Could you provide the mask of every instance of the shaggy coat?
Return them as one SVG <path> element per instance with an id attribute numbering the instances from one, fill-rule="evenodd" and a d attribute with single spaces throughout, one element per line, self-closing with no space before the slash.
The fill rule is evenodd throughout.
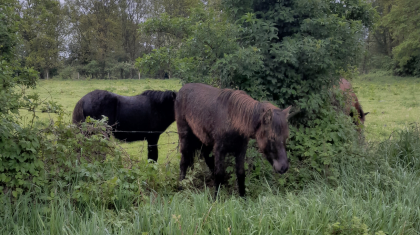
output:
<path id="1" fill-rule="evenodd" d="M 365 116 L 369 113 L 364 113 L 360 104 L 358 101 L 358 99 L 353 90 L 350 82 L 343 78 L 341 78 L 340 81 L 340 88 L 346 97 L 346 110 L 345 108 L 346 113 L 352 117 L 354 116 L 353 112 L 351 111 L 351 107 L 353 107 L 356 109 L 358 118 L 361 124 L 364 124 L 365 118 Z M 358 122 L 354 124 L 358 125 Z"/>
<path id="2" fill-rule="evenodd" d="M 221 184 L 225 173 L 224 161 L 227 154 L 232 154 L 235 158 L 239 192 L 240 196 L 245 196 L 245 175 L 244 164 L 247 145 L 250 138 L 256 139 L 260 150 L 278 173 L 284 174 L 288 169 L 289 165 L 287 157 L 285 144 L 289 134 L 287 119 L 290 108 L 281 110 L 269 103 L 262 103 L 255 100 L 242 91 L 226 89 L 221 90 L 208 85 L 191 83 L 183 86 L 178 93 L 175 103 L 175 114 L 179 135 L 181 151 L 180 174 L 180 180 L 185 179 L 187 168 L 192 165 L 195 151 L 201 150 L 201 155 L 215 176 L 216 196 L 218 188 Z M 209 154 L 213 151 L 214 156 L 210 159 Z"/>
<path id="3" fill-rule="evenodd" d="M 101 119 L 102 115 L 108 117 L 108 124 L 113 125 L 114 135 L 117 139 L 128 141 L 148 140 L 148 158 L 157 161 L 158 157 L 158 150 L 157 145 L 160 134 L 166 130 L 170 124 L 175 121 L 174 112 L 174 103 L 176 96 L 176 92 L 170 91 L 156 91 L 148 90 L 139 95 L 133 96 L 122 96 L 103 90 L 95 90 L 84 96 L 76 105 L 73 112 L 73 123 L 79 123 L 85 121 L 85 118 L 89 116 L 95 119 Z M 140 131 L 138 132 L 129 132 L 131 131 Z"/>

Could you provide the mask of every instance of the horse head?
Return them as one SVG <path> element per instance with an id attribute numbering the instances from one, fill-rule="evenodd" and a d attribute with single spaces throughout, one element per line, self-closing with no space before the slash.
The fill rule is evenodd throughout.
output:
<path id="1" fill-rule="evenodd" d="M 286 109 L 281 110 L 271 105 L 269 105 L 273 107 L 269 107 L 266 111 L 264 111 L 260 120 L 260 124 L 257 130 L 256 134 L 256 138 L 258 145 L 259 149 L 270 163 L 273 167 L 275 171 L 281 174 L 285 173 L 289 167 L 289 162 L 287 157 L 286 148 L 286 142 L 289 135 L 289 130 L 287 122 L 288 117 L 291 106 Z"/>

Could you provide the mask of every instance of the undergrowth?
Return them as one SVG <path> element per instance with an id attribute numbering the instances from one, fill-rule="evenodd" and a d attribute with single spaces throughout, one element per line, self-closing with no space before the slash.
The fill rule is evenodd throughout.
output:
<path id="1" fill-rule="evenodd" d="M 211 191 L 205 186 L 199 191 L 186 190 L 173 194 L 167 194 L 157 191 L 150 187 L 148 193 L 132 194 L 123 187 L 115 187 L 115 197 L 110 199 L 111 204 L 96 200 L 97 197 L 106 198 L 106 190 L 100 195 L 93 191 L 88 200 L 77 200 L 72 196 L 80 192 L 78 179 L 84 178 L 84 182 L 99 183 L 93 178 L 79 175 L 71 185 L 63 185 L 57 181 L 53 191 L 48 187 L 42 187 L 38 193 L 30 193 L 21 195 L 16 198 L 7 193 L 2 195 L 0 211 L 0 233 L 5 234 L 191 234 L 272 234 L 418 234 L 420 230 L 420 210 L 418 206 L 420 202 L 420 182 L 416 180 L 420 175 L 420 167 L 418 163 L 418 142 L 420 138 L 420 129 L 415 125 L 404 130 L 394 133 L 392 138 L 377 145 L 367 147 L 363 157 L 343 156 L 338 170 L 340 176 L 336 185 L 331 185 L 325 178 L 319 177 L 300 190 L 288 190 L 261 183 L 270 179 L 261 174 L 259 183 L 251 182 L 258 179 L 250 176 L 248 187 L 250 191 L 257 189 L 259 195 L 253 194 L 245 200 L 235 196 L 225 189 L 221 191 L 220 196 L 214 201 Z M 157 172 L 165 170 L 154 164 L 144 164 L 143 167 L 150 168 Z M 118 176 L 119 181 L 104 183 L 119 185 L 127 183 Z M 261 189 L 253 188 L 258 184 Z M 144 178 L 139 183 L 146 182 Z M 196 166 L 193 171 L 198 171 Z"/>

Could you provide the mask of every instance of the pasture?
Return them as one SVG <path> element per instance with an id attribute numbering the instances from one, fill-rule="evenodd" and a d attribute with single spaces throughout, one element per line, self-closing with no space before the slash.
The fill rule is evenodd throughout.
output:
<path id="1" fill-rule="evenodd" d="M 146 90 L 173 90 L 177 91 L 181 88 L 181 84 L 179 80 L 165 80 L 143 79 L 141 80 L 41 80 L 36 89 L 29 92 L 38 93 L 42 99 L 51 99 L 57 102 L 57 104 L 62 105 L 66 112 L 65 121 L 70 122 L 73 110 L 78 100 L 88 93 L 96 89 L 105 90 L 121 95 L 128 96 L 133 96 L 141 93 Z M 170 161 L 176 154 L 176 150 L 178 143 L 178 137 L 176 133 L 176 124 L 174 123 L 167 129 L 168 133 L 164 133 L 160 136 L 158 149 L 159 151 L 159 162 Z M 147 141 L 139 141 L 137 142 L 127 143 L 121 142 L 121 145 L 130 156 L 135 157 L 141 157 L 147 158 Z M 40 121 L 46 121 L 50 118 L 55 118 L 57 114 L 47 113 L 39 113 Z M 31 115 L 27 113 L 28 121 Z"/>
<path id="2" fill-rule="evenodd" d="M 30 195 L 20 197 L 17 203 L 5 203 L 0 216 L 0 233 L 5 234 L 183 234 L 368 234 L 376 235 L 389 234 L 420 234 L 420 181 L 418 181 L 420 165 L 420 134 L 418 129 L 407 129 L 410 123 L 420 121 L 420 84 L 417 79 L 395 77 L 384 74 L 368 74 L 352 80 L 354 89 L 365 111 L 370 113 L 366 118 L 365 136 L 370 143 L 365 152 L 364 160 L 343 164 L 339 169 L 341 176 L 336 185 L 331 185 L 322 178 L 310 183 L 300 190 L 276 189 L 267 184 L 265 192 L 257 197 L 246 200 L 221 192 L 220 198 L 216 202 L 211 199 L 211 192 L 206 189 L 200 193 L 188 190 L 166 195 L 154 193 L 147 195 L 139 194 L 142 204 L 134 205 L 121 194 L 112 209 L 92 203 L 88 205 L 73 203 L 71 198 L 66 197 L 66 192 L 44 192 L 34 201 Z M 136 95 L 147 89 L 172 90 L 179 90 L 181 85 L 179 80 L 56 80 L 40 81 L 37 89 L 29 92 L 38 92 L 43 98 L 51 97 L 68 112 L 66 117 L 69 122 L 75 104 L 82 96 L 95 89 L 105 89 L 121 95 Z M 177 164 L 179 155 L 176 151 L 177 134 L 163 134 L 159 142 L 159 165 L 168 161 Z M 125 150 L 133 157 L 147 158 L 146 142 L 141 141 L 128 144 L 121 143 Z M 57 114 L 40 113 L 41 119 L 47 120 Z M 395 130 L 394 139 L 388 140 L 389 135 Z M 174 123 L 168 130 L 177 131 Z M 411 161 L 410 165 L 405 165 L 405 161 Z"/>
<path id="3" fill-rule="evenodd" d="M 420 122 L 420 79 L 411 77 L 397 77 L 382 72 L 359 76 L 352 81 L 353 88 L 365 112 L 371 112 L 366 116 L 365 131 L 365 136 L 368 141 L 380 141 L 386 139 L 393 131 L 405 128 L 411 123 Z M 63 107 L 67 111 L 66 120 L 71 122 L 71 114 L 77 101 L 86 94 L 96 89 L 108 90 L 120 95 L 130 96 L 142 93 L 143 91 L 152 89 L 159 90 L 173 90 L 178 91 L 181 87 L 181 81 L 176 79 L 166 80 L 158 80 L 152 79 L 132 80 L 128 79 L 126 80 L 41 80 L 34 91 L 44 98 L 51 98 Z M 173 143 L 177 142 L 177 135 L 173 133 L 161 134 L 159 142 L 159 161 L 163 161 L 164 157 L 168 157 L 167 152 L 174 147 Z M 121 143 L 125 150 L 132 156 L 147 154 L 147 149 L 146 142 L 141 141 L 132 143 Z M 40 113 L 39 116 L 45 120 L 50 117 L 54 117 L 54 114 Z M 176 126 L 174 122 L 168 129 L 168 131 L 176 131 Z"/>
<path id="4" fill-rule="evenodd" d="M 371 112 L 366 116 L 365 129 L 365 136 L 368 141 L 380 141 L 390 137 L 390 134 L 394 131 L 406 128 L 412 123 L 420 123 L 420 79 L 412 77 L 396 77 L 382 72 L 378 72 L 360 76 L 352 81 L 353 88 L 365 112 Z"/>

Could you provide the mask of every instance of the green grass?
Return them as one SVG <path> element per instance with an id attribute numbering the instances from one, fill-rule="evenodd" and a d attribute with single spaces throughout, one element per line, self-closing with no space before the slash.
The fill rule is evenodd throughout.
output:
<path id="1" fill-rule="evenodd" d="M 366 117 L 365 128 L 365 134 L 368 141 L 379 141 L 388 138 L 393 131 L 405 128 L 411 123 L 415 122 L 420 123 L 420 78 L 408 77 L 396 77 L 383 72 L 364 75 L 352 81 L 353 87 L 359 100 L 365 112 L 370 112 Z"/>
<path id="2" fill-rule="evenodd" d="M 363 158 L 347 157 L 340 166 L 340 177 L 336 185 L 332 185 L 321 178 L 307 185 L 301 190 L 292 191 L 281 188 L 277 189 L 267 185 L 265 192 L 255 198 L 242 199 L 228 194 L 222 189 L 218 201 L 212 201 L 209 189 L 202 193 L 184 191 L 167 196 L 156 193 L 138 196 L 139 203 L 132 203 L 134 199 L 121 194 L 112 206 L 102 206 L 94 203 L 80 204 L 69 198 L 74 188 L 56 182 L 54 194 L 48 191 L 35 195 L 23 195 L 16 199 L 11 199 L 10 195 L 2 196 L 0 207 L 0 234 L 7 234 L 360 234 L 364 225 L 370 235 L 380 231 L 390 234 L 420 234 L 420 160 L 420 131 L 402 131 L 412 122 L 419 121 L 420 84 L 418 79 L 393 77 L 383 74 L 368 74 L 352 81 L 355 91 L 366 112 L 372 112 L 367 116 L 365 133 L 368 140 L 372 142 L 363 153 Z M 179 80 L 107 80 L 73 81 L 52 80 L 40 82 L 36 91 L 43 97 L 51 96 L 70 113 L 78 100 L 87 93 L 95 89 L 106 89 L 122 95 L 135 95 L 146 89 L 167 89 L 178 90 L 180 86 Z M 162 145 L 177 139 L 176 135 L 167 138 L 163 135 L 159 143 L 160 163 L 177 156 L 175 145 Z M 145 158 L 147 150 L 139 151 L 146 142 L 136 142 L 122 145 L 130 155 Z M 348 225 L 355 218 L 359 218 L 361 224 Z M 40 114 L 42 119 L 48 119 L 48 114 Z M 165 157 L 171 150 L 175 150 L 169 158 Z M 395 130 L 392 140 L 388 140 L 389 135 Z M 172 125 L 169 129 L 176 131 L 176 127 Z M 377 142 L 386 139 L 380 146 Z M 330 229 L 335 223 L 336 229 Z M 346 228 L 337 228 L 347 224 Z"/>
<path id="3" fill-rule="evenodd" d="M 67 113 L 64 120 L 71 123 L 71 116 L 75 105 L 83 96 L 92 91 L 98 89 L 107 90 L 120 95 L 131 96 L 139 94 L 148 89 L 163 90 L 173 90 L 178 91 L 181 87 L 180 80 L 174 79 L 167 80 L 145 79 L 139 80 L 135 79 L 117 80 L 40 80 L 36 89 L 28 92 L 34 93 L 38 93 L 42 99 L 52 99 L 62 106 Z M 177 157 L 176 152 L 178 144 L 178 137 L 176 133 L 163 133 L 158 143 L 159 157 L 158 162 L 165 162 L 170 161 Z M 130 143 L 121 143 L 122 146 L 130 156 L 147 159 L 147 141 L 138 141 Z M 54 118 L 58 115 L 39 112 L 40 120 L 47 120 L 50 118 Z M 174 123 L 166 130 L 175 132 L 177 131 L 176 124 Z M 30 122 L 31 116 L 28 112 L 21 112 L 27 117 L 27 121 Z"/>
<path id="4" fill-rule="evenodd" d="M 140 205 L 116 204 L 113 210 L 101 207 L 74 204 L 63 192 L 51 198 L 48 192 L 33 199 L 33 195 L 24 195 L 12 204 L 5 196 L 0 211 L 0 233 L 5 234 L 327 234 L 361 234 L 358 230 L 342 232 L 328 230 L 329 226 L 337 222 L 344 224 L 349 222 L 356 217 L 369 228 L 369 234 L 380 231 L 390 234 L 420 234 L 420 182 L 418 181 L 419 171 L 397 164 L 391 168 L 380 168 L 369 173 L 364 162 L 360 161 L 353 164 L 342 165 L 341 172 L 342 177 L 337 186 L 331 186 L 322 180 L 312 183 L 302 190 L 278 194 L 268 186 L 266 192 L 255 199 L 246 200 L 222 194 L 218 201 L 212 201 L 209 191 L 198 194 L 186 191 L 171 197 L 152 194 L 145 197 Z M 392 149 L 381 149 L 380 153 L 392 154 Z M 380 154 L 374 156 L 380 158 Z"/>

